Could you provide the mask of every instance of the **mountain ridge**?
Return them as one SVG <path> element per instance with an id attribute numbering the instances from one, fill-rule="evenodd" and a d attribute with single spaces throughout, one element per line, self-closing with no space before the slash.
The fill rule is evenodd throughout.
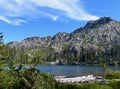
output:
<path id="1" fill-rule="evenodd" d="M 99 19 L 94 21 L 90 21 L 83 27 L 78 28 L 72 32 L 71 33 L 61 32 L 56 33 L 54 36 L 40 37 L 33 37 L 27 38 L 23 40 L 20 42 L 14 42 L 7 44 L 11 47 L 26 49 L 26 48 L 33 49 L 43 49 L 43 47 L 46 51 L 50 46 L 53 50 L 53 52 L 59 53 L 63 62 L 67 61 L 64 59 L 69 59 L 64 56 L 68 55 L 66 54 L 68 51 L 68 54 L 73 55 L 74 52 L 74 56 L 73 59 L 78 59 L 75 57 L 75 53 L 77 53 L 77 56 L 84 50 L 90 54 L 89 52 L 91 49 L 94 53 L 95 50 L 97 52 L 96 55 L 98 54 L 97 50 L 105 51 L 110 51 L 114 49 L 116 47 L 120 47 L 120 22 L 112 19 L 109 17 L 103 17 Z M 85 59 L 83 55 L 83 58 L 77 57 L 80 59 Z M 65 53 L 63 55 L 63 52 L 67 52 Z M 117 54 L 119 54 L 119 49 L 118 52 Z M 72 56 L 71 59 L 72 61 Z M 84 55 L 86 55 L 85 53 Z M 67 55 L 64 55 L 65 54 Z"/>
<path id="2" fill-rule="evenodd" d="M 109 17 L 103 17 L 99 19 L 94 21 L 88 21 L 86 25 L 83 27 L 78 28 L 72 32 L 71 33 L 61 32 L 56 33 L 54 36 L 50 36 L 42 37 L 36 36 L 25 38 L 24 40 L 20 41 L 21 42 L 25 41 L 26 40 L 30 41 L 31 40 L 44 40 L 42 41 L 46 40 L 44 41 L 50 40 L 61 39 L 71 34 L 78 33 L 82 31 L 87 31 L 89 29 L 95 29 L 97 25 L 98 26 L 99 25 L 100 26 L 104 24 L 106 24 L 110 22 L 110 21 L 115 22 L 119 22 L 112 19 Z M 8 44 L 13 43 L 15 43 L 13 42 L 9 42 Z M 16 43 L 20 43 L 19 42 L 15 42 Z M 112 25 L 111 24 L 111 26 L 112 26 Z M 69 37 L 68 36 L 68 38 L 69 38 Z"/>

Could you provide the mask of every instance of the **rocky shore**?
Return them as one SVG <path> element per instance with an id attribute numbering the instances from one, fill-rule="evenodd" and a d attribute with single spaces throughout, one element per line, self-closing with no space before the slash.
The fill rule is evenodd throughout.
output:
<path id="1" fill-rule="evenodd" d="M 95 81 L 105 83 L 110 83 L 108 81 L 101 76 L 96 76 L 96 77 L 92 75 L 86 75 L 88 76 L 75 77 L 71 78 L 67 78 L 64 76 L 55 76 L 55 80 L 62 83 L 94 83 Z"/>

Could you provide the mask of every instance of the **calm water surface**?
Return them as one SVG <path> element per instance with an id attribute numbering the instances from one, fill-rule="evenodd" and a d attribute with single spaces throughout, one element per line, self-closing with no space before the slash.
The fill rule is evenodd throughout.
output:
<path id="1" fill-rule="evenodd" d="M 44 65 L 46 66 L 37 66 L 37 69 L 41 70 L 43 72 L 49 73 L 55 76 L 65 76 L 69 77 L 76 76 L 80 76 L 93 74 L 94 75 L 102 75 L 103 73 L 102 68 L 99 66 L 83 66 L 69 65 L 52 65 L 48 66 Z M 109 67 L 113 70 L 115 70 L 115 68 L 113 66 Z M 120 67 L 117 69 L 120 70 Z"/>

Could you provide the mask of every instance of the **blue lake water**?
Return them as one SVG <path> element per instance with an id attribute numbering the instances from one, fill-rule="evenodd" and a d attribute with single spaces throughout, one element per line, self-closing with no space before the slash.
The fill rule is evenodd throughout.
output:
<path id="1" fill-rule="evenodd" d="M 65 76 L 69 77 L 76 76 L 80 76 L 93 74 L 94 75 L 102 75 L 103 73 L 102 68 L 99 66 L 83 66 L 69 65 L 52 65 L 48 66 L 44 65 L 46 66 L 37 66 L 37 70 L 38 69 L 43 72 L 49 73 L 55 76 Z M 114 66 L 110 66 L 111 69 L 114 70 L 115 70 Z M 120 67 L 118 67 L 118 70 L 120 70 Z"/>

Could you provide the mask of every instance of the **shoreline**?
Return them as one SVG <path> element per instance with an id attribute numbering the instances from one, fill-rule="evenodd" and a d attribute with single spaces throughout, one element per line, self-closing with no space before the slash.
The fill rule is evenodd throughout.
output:
<path id="1" fill-rule="evenodd" d="M 99 76 L 87 75 L 88 76 L 75 77 L 71 77 L 67 78 L 66 76 L 56 76 L 54 77 L 57 82 L 66 83 L 91 83 L 98 82 L 105 83 L 109 83 L 108 80 L 104 79 L 103 76 Z"/>

